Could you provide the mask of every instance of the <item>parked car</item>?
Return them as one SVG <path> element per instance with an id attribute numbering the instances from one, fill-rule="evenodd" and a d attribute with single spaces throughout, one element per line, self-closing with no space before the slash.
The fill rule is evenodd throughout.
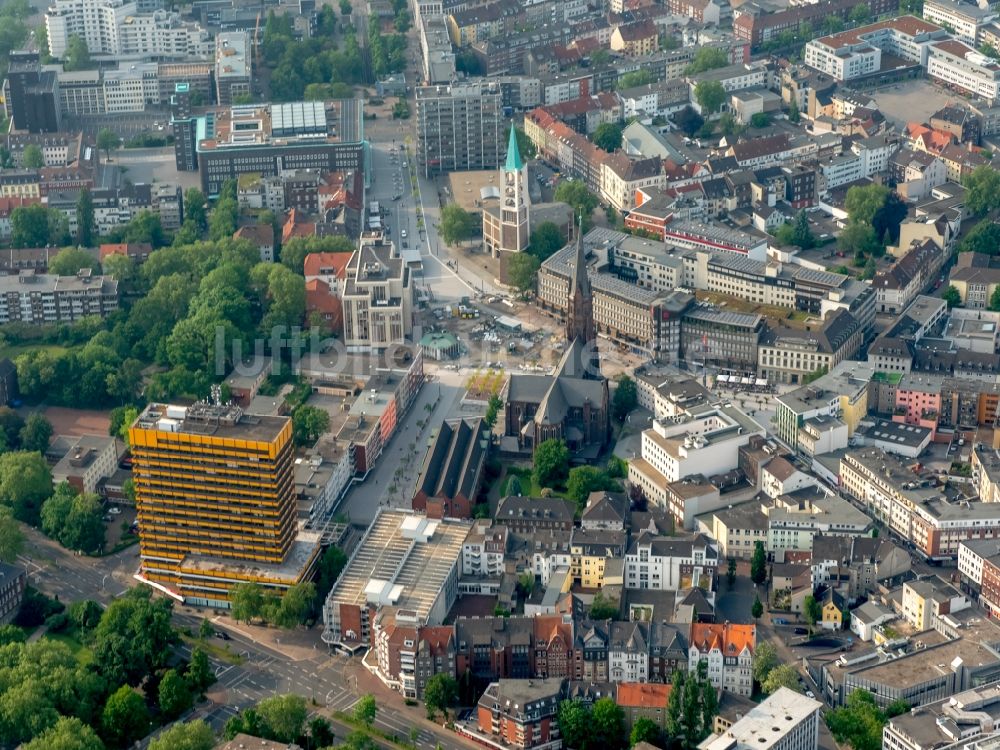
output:
<path id="1" fill-rule="evenodd" d="M 806 691 L 806 695 L 808 698 L 815 699 L 815 695 L 812 691 L 807 689 Z"/>
<path id="2" fill-rule="evenodd" d="M 215 636 L 221 640 L 228 641 L 232 639 L 226 632 L 222 631 L 216 631 Z"/>
<path id="3" fill-rule="evenodd" d="M 117 507 L 112 507 L 108 509 L 108 513 L 112 515 L 117 515 L 121 514 L 121 509 Z"/>
<path id="4" fill-rule="evenodd" d="M 775 618 L 773 622 L 777 625 L 788 625 L 788 620 L 783 618 Z"/>
<path id="5" fill-rule="evenodd" d="M 796 627 L 794 630 L 794 634 L 797 635 L 807 635 L 808 633 L 808 629 L 803 627 Z"/>

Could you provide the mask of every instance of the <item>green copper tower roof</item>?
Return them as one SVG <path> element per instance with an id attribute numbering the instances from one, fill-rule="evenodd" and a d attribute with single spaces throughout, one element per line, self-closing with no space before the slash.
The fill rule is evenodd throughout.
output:
<path id="1" fill-rule="evenodd" d="M 517 142 L 516 133 L 513 125 L 510 130 L 510 135 L 505 166 L 505 171 L 518 171 L 522 169 L 524 165 L 521 159 Z"/>

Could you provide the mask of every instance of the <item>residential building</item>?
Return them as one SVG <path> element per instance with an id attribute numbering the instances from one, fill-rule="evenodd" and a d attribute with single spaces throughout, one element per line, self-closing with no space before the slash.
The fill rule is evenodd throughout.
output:
<path id="1" fill-rule="evenodd" d="M 252 96 L 252 62 L 250 34 L 246 32 L 222 32 L 217 35 L 215 41 L 215 68 L 216 102 L 221 106 L 232 106 L 238 98 Z"/>
<path id="2" fill-rule="evenodd" d="M 849 435 L 853 435 L 862 419 L 867 416 L 869 399 L 869 384 L 875 369 L 871 365 L 852 361 L 842 363 L 809 384 L 787 393 L 776 396 L 775 434 L 794 451 L 802 451 L 801 432 L 807 420 L 822 416 L 836 417 L 847 425 Z"/>
<path id="3" fill-rule="evenodd" d="M 931 580 L 904 581 L 902 589 L 902 617 L 918 632 L 929 630 L 935 627 L 937 618 L 971 607 L 969 599 L 949 585 Z"/>
<path id="4" fill-rule="evenodd" d="M 13 621 L 20 609 L 27 583 L 27 576 L 26 571 L 23 567 L 0 563 L 0 623 L 9 624 Z"/>
<path id="5" fill-rule="evenodd" d="M 460 560 L 463 544 L 471 526 L 458 521 L 429 519 L 406 511 L 379 511 L 328 596 L 323 608 L 324 630 L 322 637 L 327 644 L 351 652 L 371 645 L 375 614 L 382 611 L 404 612 L 411 616 L 417 625 L 440 625 L 457 597 Z"/>
<path id="6" fill-rule="evenodd" d="M 118 459 L 124 452 L 124 446 L 120 446 L 116 438 L 97 435 L 83 435 L 72 442 L 67 453 L 60 459 L 52 469 L 53 484 L 68 482 L 78 493 L 96 493 L 100 482 L 114 474 L 118 467 Z"/>
<path id="7" fill-rule="evenodd" d="M 394 245 L 377 233 L 362 235 L 360 246 L 349 261 L 345 271 L 345 282 L 341 296 L 344 320 L 343 342 L 348 351 L 367 351 L 384 349 L 396 343 L 400 343 L 412 333 L 412 315 L 413 303 L 410 270 L 400 257 Z"/>
<path id="8" fill-rule="evenodd" d="M 275 239 L 273 226 L 269 224 L 255 224 L 242 226 L 234 233 L 234 239 L 249 241 L 257 250 L 261 262 L 269 263 L 274 261 L 274 253 Z"/>
<path id="9" fill-rule="evenodd" d="M 455 668 L 457 674 L 470 674 L 475 685 L 506 679 L 547 679 L 572 677 L 576 668 L 573 644 L 573 626 L 562 615 L 550 615 L 497 617 L 458 617 L 454 624 L 456 648 Z M 604 651 L 604 663 L 607 664 L 607 655 Z"/>
<path id="10" fill-rule="evenodd" d="M 803 22 L 812 24 L 817 29 L 828 16 L 833 15 L 846 21 L 851 11 L 857 5 L 849 0 L 821 0 L 816 3 L 794 6 L 771 12 L 754 3 L 734 10 L 733 19 L 733 33 L 737 40 L 747 42 L 754 48 L 778 37 L 783 31 L 798 29 Z M 870 18 L 896 12 L 899 3 L 892 0 L 868 0 L 865 4 L 868 8 Z"/>
<path id="11" fill-rule="evenodd" d="M 875 517 L 885 523 L 903 539 L 913 543 L 918 551 L 929 559 L 938 560 L 957 559 L 960 543 L 967 539 L 995 538 L 1000 527 L 1000 504 L 976 501 L 955 502 L 931 487 L 929 479 L 915 473 L 898 459 L 877 449 L 862 449 L 848 452 L 840 461 L 840 479 L 844 491 L 867 506 Z"/>
<path id="12" fill-rule="evenodd" d="M 689 647 L 689 672 L 695 673 L 701 660 L 707 662 L 707 678 L 716 689 L 729 691 L 747 697 L 751 696 L 753 679 L 752 670 L 756 641 L 755 627 L 751 625 L 741 625 L 727 622 L 722 624 L 708 623 L 693 623 L 690 630 Z"/>
<path id="13" fill-rule="evenodd" d="M 516 496 L 508 496 L 500 500 L 495 516 L 496 522 L 505 525 L 514 533 L 527 534 L 537 530 L 555 530 L 571 532 L 574 526 L 574 508 L 572 503 L 562 498 L 535 498 Z"/>
<path id="14" fill-rule="evenodd" d="M 927 65 L 927 76 L 931 79 L 954 89 L 982 99 L 990 106 L 997 101 L 1000 82 L 1000 64 L 978 52 L 967 44 L 955 39 L 951 39 L 931 44 Z"/>
<path id="15" fill-rule="evenodd" d="M 510 531 L 506 525 L 479 522 L 470 532 L 463 544 L 462 551 L 461 570 L 463 578 L 492 579 L 499 579 L 505 573 L 505 561 L 510 540 Z"/>
<path id="16" fill-rule="evenodd" d="M 416 91 L 417 143 L 417 162 L 427 176 L 455 171 L 479 169 L 495 169 L 500 166 L 504 154 L 501 92 L 498 83 L 480 82 L 418 87 Z"/>
<path id="17" fill-rule="evenodd" d="M 654 53 L 658 47 L 658 31 L 655 23 L 651 19 L 618 25 L 611 34 L 610 47 L 612 51 L 619 52 L 628 57 L 642 57 Z"/>
<path id="18" fill-rule="evenodd" d="M 981 253 L 959 253 L 958 258 L 949 275 L 948 283 L 958 290 L 964 306 L 975 309 L 984 309 L 989 306 L 993 295 L 1000 284 L 1000 262 L 992 260 L 992 256 Z"/>
<path id="19" fill-rule="evenodd" d="M 426 15 L 421 11 L 419 20 L 420 30 L 420 45 L 423 79 L 429 85 L 448 85 L 455 79 L 455 58 L 446 20 L 442 15 Z"/>
<path id="20" fill-rule="evenodd" d="M 713 475 L 737 468 L 739 460 L 739 448 L 747 443 L 753 435 L 764 436 L 764 429 L 758 423 L 732 404 L 716 403 L 698 410 L 688 418 L 677 420 L 653 420 L 653 426 L 642 432 L 641 457 L 629 461 L 629 481 L 641 487 L 648 498 L 662 507 L 667 505 L 667 484 L 695 475 Z"/>
<path id="21" fill-rule="evenodd" d="M 617 685 L 616 703 L 623 710 L 626 728 L 629 732 L 639 719 L 648 719 L 664 730 L 666 726 L 667 704 L 671 686 L 666 684 L 624 682 Z"/>
<path id="22" fill-rule="evenodd" d="M 719 544 L 720 557 L 750 560 L 758 542 L 766 547 L 768 540 L 768 519 L 762 511 L 760 503 L 753 501 L 748 501 L 728 508 L 715 511 L 699 518 L 699 526 Z"/>
<path id="23" fill-rule="evenodd" d="M 983 29 L 998 18 L 994 9 L 956 0 L 929 0 L 923 7 L 923 17 L 927 20 L 945 27 L 960 41 L 974 47 L 979 47 L 983 41 Z"/>
<path id="24" fill-rule="evenodd" d="M 375 635 L 373 649 L 377 666 L 375 673 L 385 684 L 400 691 L 406 699 L 422 698 L 427 683 L 431 677 L 437 674 L 444 674 L 453 678 L 456 652 L 453 626 L 423 626 L 410 613 L 384 611 L 377 614 L 374 629 Z"/>
<path id="25" fill-rule="evenodd" d="M 950 250 L 942 248 L 930 238 L 922 242 L 914 241 L 904 252 L 903 256 L 888 269 L 877 273 L 871 284 L 876 291 L 876 297 L 879 312 L 897 315 L 903 312 L 930 284 L 938 275 L 946 259 L 950 254 Z"/>
<path id="26" fill-rule="evenodd" d="M 248 173 L 269 177 L 293 167 L 297 170 L 313 170 L 322 173 L 371 169 L 364 157 L 364 137 L 363 108 L 360 100 L 346 99 L 323 102 L 299 102 L 280 104 L 242 105 L 213 112 L 201 117 L 192 117 L 180 100 L 173 120 L 192 124 L 196 132 L 183 136 L 196 145 L 194 162 L 200 173 L 202 189 L 208 197 L 216 197 L 224 182 Z M 183 148 L 175 141 L 175 151 L 179 156 Z M 182 162 L 186 166 L 192 162 L 188 154 Z"/>
<path id="27" fill-rule="evenodd" d="M 927 14 L 925 10 L 926 21 L 909 15 L 901 16 L 815 39 L 807 43 L 804 54 L 805 64 L 839 81 L 846 81 L 875 75 L 882 70 L 882 53 L 889 55 L 896 60 L 901 59 L 922 67 L 926 65 L 929 44 L 933 41 L 946 39 L 948 35 L 942 27 L 928 21 L 941 22 Z"/>
<path id="28" fill-rule="evenodd" d="M 625 553 L 627 536 L 625 530 L 589 529 L 574 529 L 570 545 L 571 559 L 570 574 L 573 580 L 573 584 L 588 589 L 600 589 L 605 586 L 609 560 L 621 560 Z"/>
<path id="29" fill-rule="evenodd" d="M 992 538 L 963 540 L 959 545 L 957 565 L 961 578 L 960 582 L 961 590 L 970 595 L 978 602 L 982 587 L 984 564 L 987 559 L 992 562 L 1000 561 L 1000 541 Z"/>
<path id="30" fill-rule="evenodd" d="M 514 748 L 518 750 L 558 750 L 562 747 L 557 718 L 559 704 L 562 698 L 563 679 L 559 678 L 551 678 L 542 680 L 518 679 L 501 680 L 489 685 L 477 705 L 477 731 L 473 732 L 461 724 L 459 731 L 482 745 L 499 750 Z"/>
<path id="31" fill-rule="evenodd" d="M 781 687 L 720 734 L 711 735 L 698 745 L 699 750 L 816 750 L 819 746 L 819 732 L 821 703 L 786 687 Z"/>
<path id="32" fill-rule="evenodd" d="M 756 260 L 766 260 L 767 241 L 764 236 L 740 231 L 713 224 L 703 224 L 688 222 L 672 222 L 664 228 L 664 241 L 679 248 L 696 250 L 703 249 L 712 252 L 724 251 L 746 256 Z"/>
<path id="33" fill-rule="evenodd" d="M 137 14 L 136 3 L 123 0 L 55 0 L 45 13 L 45 22 L 50 54 L 57 59 L 63 59 L 70 35 L 79 36 L 86 44 L 91 55 L 121 55 L 121 29 L 126 19 Z"/>
<path id="34" fill-rule="evenodd" d="M 296 530 L 296 502 L 292 478 L 291 420 L 287 417 L 245 416 L 240 406 L 222 404 L 218 397 L 212 402 L 199 402 L 189 407 L 149 404 L 129 430 L 140 535 L 140 579 L 195 605 L 227 607 L 230 588 L 239 582 L 252 581 L 280 593 L 311 575 L 319 550 L 320 534 Z M 179 482 L 186 487 L 182 494 L 175 492 Z"/>
<path id="35" fill-rule="evenodd" d="M 834 536 L 863 538 L 870 534 L 872 524 L 870 518 L 847 501 L 818 487 L 813 486 L 782 494 L 776 497 L 772 505 L 761 508 L 767 519 L 767 551 L 791 550 L 814 551 L 816 538 Z M 779 457 L 773 460 L 771 464 L 783 460 Z"/>
<path id="36" fill-rule="evenodd" d="M 90 269 L 83 269 L 75 276 L 57 276 L 46 274 L 37 274 L 32 270 L 22 270 L 18 274 L 0 277 L 0 292 L 3 300 L 0 304 L 0 323 L 18 322 L 31 325 L 67 323 L 89 316 L 105 317 L 118 308 L 118 282 L 111 276 L 92 276 Z"/>
<path id="37" fill-rule="evenodd" d="M 418 477 L 412 501 L 413 510 L 424 512 L 431 518 L 471 518 L 473 506 L 477 501 L 490 440 L 489 431 L 481 417 L 443 421 L 431 441 Z"/>
<path id="38" fill-rule="evenodd" d="M 524 11 L 518 3 L 507 0 L 487 0 L 487 2 L 478 3 L 446 15 L 446 20 L 452 44 L 456 47 L 466 48 L 475 43 L 484 42 L 494 37 L 501 37 L 514 31 L 517 24 L 524 21 Z"/>
<path id="39" fill-rule="evenodd" d="M 670 537 L 657 537 L 644 532 L 632 541 L 625 556 L 625 586 L 631 588 L 675 591 L 695 587 L 712 590 L 718 564 L 718 552 L 708 538 L 700 534 L 688 539 L 678 539 Z"/>

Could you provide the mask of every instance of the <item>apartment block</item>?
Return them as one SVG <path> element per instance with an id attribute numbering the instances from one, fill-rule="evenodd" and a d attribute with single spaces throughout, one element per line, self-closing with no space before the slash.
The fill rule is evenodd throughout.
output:
<path id="1" fill-rule="evenodd" d="M 655 537 L 648 534 L 643 534 L 632 541 L 625 556 L 625 586 L 631 589 L 647 589 L 673 591 L 694 587 L 710 588 L 717 572 L 719 557 L 718 551 L 710 539 L 703 535 L 697 535 L 686 540 L 670 537 Z"/>
<path id="2" fill-rule="evenodd" d="M 502 95 L 498 84 L 488 82 L 481 82 L 419 87 L 416 91 L 417 144 L 417 162 L 427 176 L 455 171 L 498 168 L 505 156 L 504 125 L 502 113 Z"/>
<path id="3" fill-rule="evenodd" d="M 695 623 L 691 625 L 689 644 L 689 672 L 695 673 L 703 660 L 707 663 L 707 677 L 715 688 L 747 697 L 751 696 L 753 680 L 752 671 L 756 640 L 756 631 L 754 625 L 740 625 L 727 622 L 723 623 Z"/>
<path id="4" fill-rule="evenodd" d="M 990 106 L 997 101 L 1000 88 L 1000 63 L 978 52 L 972 47 L 956 39 L 950 39 L 933 43 L 928 54 L 927 75 L 932 80 L 960 91 L 982 99 Z"/>
<path id="5" fill-rule="evenodd" d="M 983 7 L 972 3 L 960 2 L 956 0 L 928 0 L 923 7 L 923 19 L 947 27 L 958 40 L 974 47 L 979 47 L 983 42 L 983 29 L 997 19 L 997 12 L 989 6 Z"/>
<path id="6" fill-rule="evenodd" d="M 33 325 L 68 323 L 92 315 L 104 317 L 118 308 L 119 298 L 118 283 L 112 276 L 92 276 L 90 269 L 83 269 L 75 276 L 58 276 L 46 274 L 37 274 L 32 270 L 23 270 L 16 275 L 0 276 L 0 323 L 18 322 Z"/>
<path id="7" fill-rule="evenodd" d="M 849 435 L 853 435 L 862 419 L 867 416 L 869 399 L 869 384 L 875 369 L 870 365 L 853 361 L 842 363 L 809 384 L 787 393 L 776 396 L 775 429 L 777 436 L 794 451 L 802 450 L 801 431 L 808 420 L 817 417 L 835 417 L 847 425 Z"/>

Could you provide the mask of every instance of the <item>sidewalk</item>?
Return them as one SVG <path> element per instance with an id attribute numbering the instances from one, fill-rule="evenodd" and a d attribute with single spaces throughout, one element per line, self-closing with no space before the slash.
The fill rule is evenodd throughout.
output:
<path id="1" fill-rule="evenodd" d="M 240 635 L 279 654 L 292 661 L 302 661 L 327 652 L 327 646 L 320 640 L 321 626 L 315 625 L 309 629 L 284 630 L 276 628 L 238 623 L 226 614 L 219 614 L 209 619 L 216 628 Z"/>

